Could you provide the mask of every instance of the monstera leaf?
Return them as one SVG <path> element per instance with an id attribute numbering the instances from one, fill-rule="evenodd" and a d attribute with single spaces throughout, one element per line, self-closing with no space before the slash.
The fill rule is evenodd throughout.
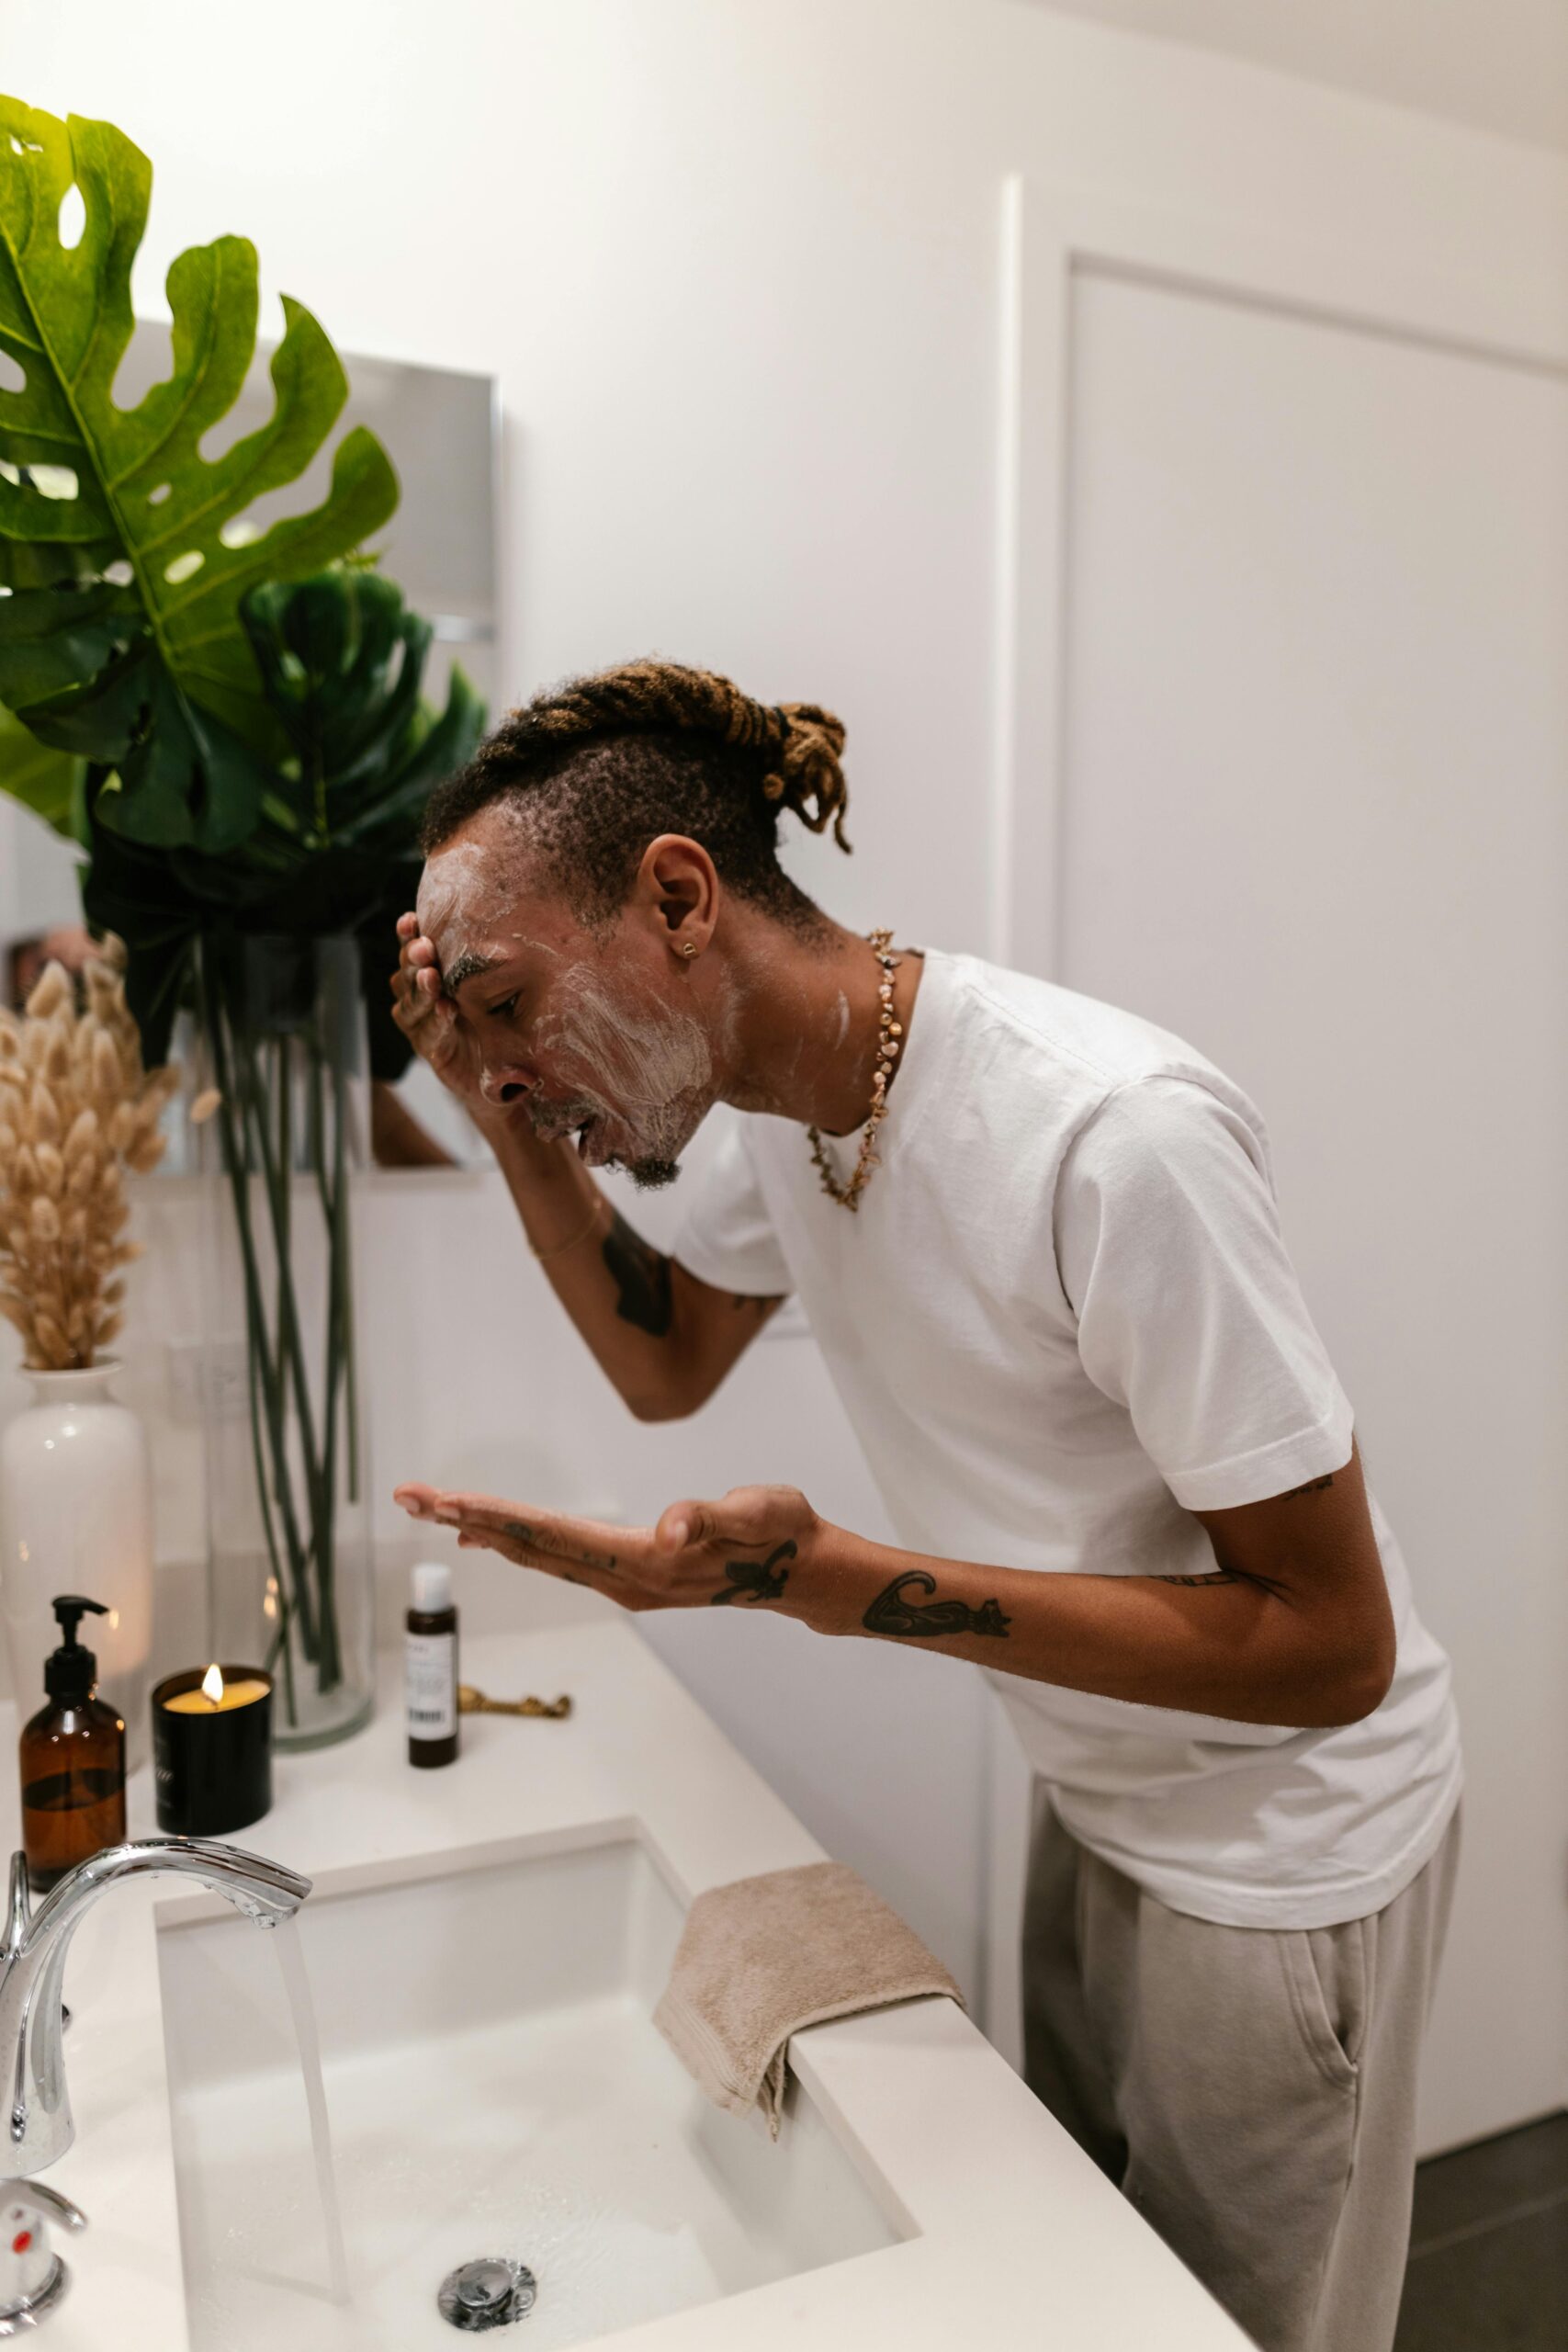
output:
<path id="1" fill-rule="evenodd" d="M 235 405 L 255 351 L 257 257 L 249 243 L 231 236 L 180 255 L 165 280 L 173 321 L 171 373 L 131 410 L 115 405 L 114 383 L 133 329 L 130 275 L 148 216 L 148 160 L 112 125 L 51 117 L 0 98 L 0 785 L 85 843 L 84 911 L 129 944 L 128 992 L 149 1064 L 163 1060 L 197 945 L 251 933 L 358 933 L 372 1019 L 389 1031 L 378 1074 L 393 1075 L 406 1045 L 385 1020 L 396 914 L 412 901 L 418 821 L 431 788 L 470 755 L 483 726 L 484 707 L 459 670 L 439 714 L 420 695 L 431 629 L 355 549 L 395 509 L 398 484 L 379 444 L 361 429 L 341 441 L 323 503 L 258 534 L 249 511 L 263 495 L 296 481 L 321 447 L 346 399 L 346 379 L 327 338 L 307 311 L 286 300 L 287 334 L 270 363 L 275 402 L 271 422 L 210 460 L 201 444 Z M 61 235 L 62 202 L 73 187 L 81 198 L 81 234 L 69 245 Z"/>
<path id="2" fill-rule="evenodd" d="M 242 597 L 263 583 L 309 575 L 358 545 L 395 510 L 397 478 L 374 435 L 355 427 L 336 448 L 328 496 L 320 507 L 253 534 L 244 518 L 258 497 L 297 480 L 322 445 L 347 396 L 346 378 L 327 337 L 307 310 L 285 297 L 286 335 L 269 363 L 276 403 L 270 422 L 209 461 L 199 444 L 233 406 L 254 353 L 258 264 L 249 241 L 229 236 L 180 254 L 165 279 L 173 322 L 171 374 L 130 411 L 115 405 L 114 380 L 133 329 L 130 272 L 145 227 L 152 179 L 148 159 L 114 126 L 73 117 L 65 122 L 0 97 L 0 347 L 23 380 L 0 391 L 0 583 L 10 586 L 1 695 L 43 741 L 118 766 L 122 790 L 109 823 L 131 839 L 218 850 L 243 838 L 261 804 L 254 758 L 276 755 L 278 734 L 238 611 Z M 62 242 L 60 207 L 74 186 L 85 214 L 76 243 Z"/>
<path id="3" fill-rule="evenodd" d="M 128 837 L 166 846 L 191 843 L 214 852 L 236 846 L 254 829 L 265 787 L 267 769 L 244 742 L 181 692 L 160 660 L 152 633 L 129 606 L 126 593 L 106 582 L 88 582 L 0 596 L 0 695 L 41 744 L 117 769 L 113 821 Z"/>
<path id="4" fill-rule="evenodd" d="M 0 703 L 0 787 L 62 836 L 85 843 L 85 822 L 82 794 L 84 765 L 80 759 L 43 745 Z"/>

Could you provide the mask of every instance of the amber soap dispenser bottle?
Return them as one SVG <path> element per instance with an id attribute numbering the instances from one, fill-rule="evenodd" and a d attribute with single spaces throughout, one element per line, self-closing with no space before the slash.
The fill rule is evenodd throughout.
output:
<path id="1" fill-rule="evenodd" d="M 46 1706 L 26 1724 L 19 1744 L 23 1843 L 31 1887 L 44 1893 L 85 1860 L 125 1838 L 125 1725 L 117 1712 L 96 1697 L 97 1666 L 95 1655 L 75 1638 L 84 1613 L 109 1614 L 105 1605 L 79 1596 L 63 1595 L 52 1603 L 63 1639 L 45 1663 Z"/>

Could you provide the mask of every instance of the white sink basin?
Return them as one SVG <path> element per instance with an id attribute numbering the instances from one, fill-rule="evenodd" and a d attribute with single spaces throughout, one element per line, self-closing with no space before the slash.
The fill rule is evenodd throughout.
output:
<path id="1" fill-rule="evenodd" d="M 191 2352 L 451 2352 L 461 2337 L 436 2312 L 436 2291 L 449 2271 L 476 2257 L 511 2256 L 529 2266 L 539 2291 L 521 2333 L 494 2338 L 544 2352 L 886 2247 L 913 2233 L 797 2085 L 776 2144 L 757 2118 L 731 2118 L 705 2100 L 651 2023 L 682 1915 L 647 1847 L 623 1835 L 552 1852 L 491 1849 L 397 1864 L 396 1883 L 367 1883 L 364 1871 L 322 1874 L 299 1921 L 318 2018 L 350 2274 L 350 2303 L 333 2302 L 294 2031 L 274 1939 L 233 1917 L 161 1916 L 158 1942 Z"/>

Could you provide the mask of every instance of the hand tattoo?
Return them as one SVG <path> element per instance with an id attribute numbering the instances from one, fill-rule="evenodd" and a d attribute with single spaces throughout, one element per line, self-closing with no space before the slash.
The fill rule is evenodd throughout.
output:
<path id="1" fill-rule="evenodd" d="M 870 1633 L 897 1636 L 925 1637 L 965 1634 L 1005 1638 L 1010 1621 L 995 1599 L 987 1599 L 976 1609 L 958 1599 L 926 1604 L 908 1601 L 901 1596 L 911 1587 L 931 1594 L 936 1590 L 936 1578 L 918 1569 L 899 1575 L 874 1600 L 863 1618 L 863 1628 Z"/>
<path id="2" fill-rule="evenodd" d="M 545 1552 L 549 1556 L 573 1560 L 606 1574 L 617 1572 L 616 1555 L 593 1554 L 586 1551 L 567 1551 L 545 1542 L 525 1522 L 516 1521 L 505 1522 L 502 1532 L 532 1549 Z M 582 1578 L 571 1577 L 570 1581 L 582 1582 Z"/>
<path id="3" fill-rule="evenodd" d="M 618 1286 L 617 1316 L 654 1337 L 667 1337 L 672 1323 L 672 1282 L 670 1259 L 640 1238 L 619 1213 L 615 1210 L 610 1230 L 601 1247 L 604 1259 Z"/>
<path id="4" fill-rule="evenodd" d="M 730 1581 L 727 1587 L 712 1596 L 710 1604 L 715 1606 L 745 1601 L 752 1603 L 781 1597 L 787 1580 L 788 1571 L 775 1564 L 797 1556 L 797 1544 L 788 1540 L 774 1550 L 765 1563 L 726 1562 L 726 1573 Z"/>

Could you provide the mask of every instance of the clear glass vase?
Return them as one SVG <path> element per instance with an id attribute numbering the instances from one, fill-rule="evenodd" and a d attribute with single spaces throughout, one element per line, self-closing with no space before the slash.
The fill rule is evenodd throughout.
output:
<path id="1" fill-rule="evenodd" d="M 210 1640 L 218 1658 L 264 1665 L 275 1677 L 274 1736 L 279 1748 L 310 1748 L 348 1736 L 370 1720 L 374 1690 L 374 1585 L 365 1388 L 352 1242 L 354 1200 L 368 1157 L 368 1069 L 359 954 L 355 938 L 222 933 L 204 937 L 198 956 L 203 1074 L 219 1102 L 195 1132 L 209 1196 L 205 1406 Z"/>

